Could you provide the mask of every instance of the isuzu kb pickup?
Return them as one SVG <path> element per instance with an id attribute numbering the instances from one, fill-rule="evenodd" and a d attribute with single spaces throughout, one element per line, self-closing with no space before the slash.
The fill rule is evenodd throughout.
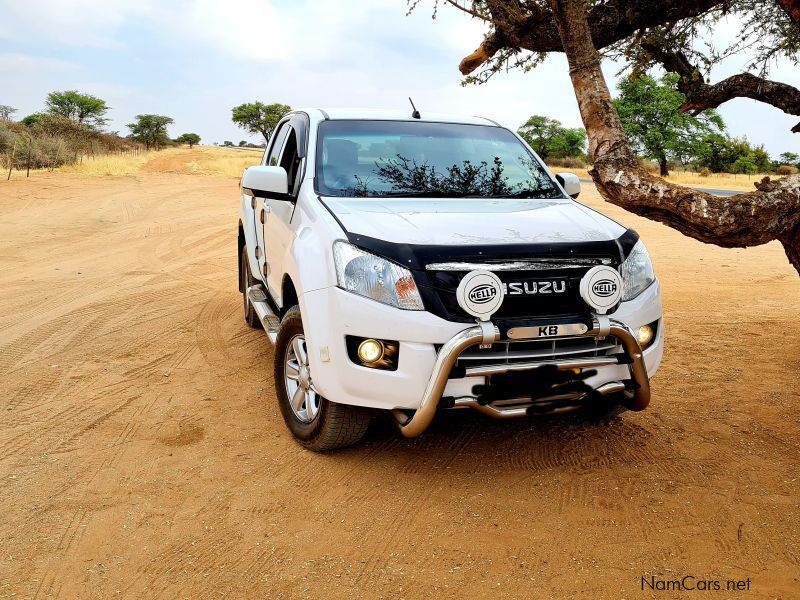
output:
<path id="1" fill-rule="evenodd" d="M 578 410 L 593 416 L 646 408 L 650 400 L 649 380 L 662 359 L 664 333 L 659 284 L 646 250 L 637 233 L 576 201 L 581 185 L 575 174 L 552 174 L 530 147 L 514 132 L 486 118 L 410 113 L 309 109 L 289 112 L 276 128 L 260 164 L 246 169 L 242 177 L 238 239 L 239 283 L 246 323 L 255 328 L 263 327 L 274 346 L 274 383 L 280 410 L 291 433 L 307 448 L 322 451 L 358 442 L 378 411 L 388 411 L 406 437 L 420 436 L 438 413 L 469 408 L 500 419 Z"/>

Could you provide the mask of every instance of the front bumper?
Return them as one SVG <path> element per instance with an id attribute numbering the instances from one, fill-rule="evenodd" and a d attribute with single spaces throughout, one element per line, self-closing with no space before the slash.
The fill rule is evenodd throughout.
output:
<path id="1" fill-rule="evenodd" d="M 304 293 L 300 299 L 315 387 L 324 396 L 336 402 L 388 410 L 399 409 L 413 411 L 420 409 L 437 362 L 437 349 L 471 325 L 447 321 L 425 311 L 406 311 L 390 307 L 336 288 L 325 288 Z M 657 338 L 642 353 L 647 375 L 652 376 L 658 368 L 663 352 L 663 322 L 661 318 L 660 288 L 657 281 L 633 301 L 622 303 L 611 317 L 632 331 L 647 323 L 658 321 Z M 400 359 L 396 372 L 371 369 L 352 363 L 348 357 L 345 341 L 345 335 L 398 340 L 400 344 Z M 627 364 L 605 364 L 596 367 L 597 375 L 585 382 L 595 389 L 631 378 Z M 456 397 L 468 396 L 470 388 L 485 381 L 485 377 L 472 374 L 466 377 L 447 380 L 442 395 Z"/>
<path id="2" fill-rule="evenodd" d="M 623 349 L 622 353 L 608 356 L 553 360 L 545 362 L 560 369 L 591 368 L 613 365 L 626 365 L 629 370 L 630 379 L 599 387 L 600 394 L 630 389 L 633 394 L 622 403 L 631 410 L 643 410 L 650 403 L 650 386 L 642 351 L 633 332 L 624 324 L 607 316 L 593 315 L 593 327 L 584 335 L 588 337 L 602 337 L 611 336 L 618 339 Z M 500 340 L 500 331 L 483 323 L 463 330 L 445 343 L 439 352 L 419 408 L 410 417 L 400 410 L 392 411 L 404 436 L 415 437 L 424 432 L 433 420 L 451 371 L 458 357 L 469 347 L 480 344 L 489 344 Z M 543 362 L 528 362 L 471 367 L 467 369 L 467 376 L 489 376 L 510 371 L 530 371 L 542 366 Z M 478 409 L 487 408 L 482 412 L 499 417 L 515 417 L 527 414 L 527 408 L 514 407 L 507 409 L 487 406 L 474 401 L 461 404 Z"/>

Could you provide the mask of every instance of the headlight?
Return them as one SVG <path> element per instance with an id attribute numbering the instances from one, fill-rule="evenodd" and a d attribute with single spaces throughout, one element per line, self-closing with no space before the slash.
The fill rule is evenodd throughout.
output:
<path id="1" fill-rule="evenodd" d="M 628 301 L 634 299 L 652 284 L 655 279 L 654 271 L 647 250 L 642 242 L 638 241 L 627 258 L 622 264 L 620 268 L 620 273 L 623 279 L 623 288 L 622 301 Z"/>
<path id="2" fill-rule="evenodd" d="M 361 250 L 350 244 L 342 241 L 336 241 L 333 246 L 333 250 L 338 286 L 349 291 L 398 308 L 409 310 L 424 310 L 423 304 L 411 272 L 407 269 L 384 259 Z"/>

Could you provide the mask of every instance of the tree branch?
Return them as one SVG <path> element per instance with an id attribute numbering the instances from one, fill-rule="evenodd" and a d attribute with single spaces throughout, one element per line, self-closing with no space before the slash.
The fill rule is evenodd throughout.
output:
<path id="1" fill-rule="evenodd" d="M 777 4 L 785 11 L 794 22 L 800 26 L 800 1 L 796 0 L 777 0 Z"/>
<path id="2" fill-rule="evenodd" d="M 643 41 L 640 46 L 667 70 L 679 75 L 678 88 L 686 97 L 684 104 L 680 107 L 681 111 L 696 114 L 704 110 L 714 108 L 734 98 L 745 97 L 771 105 L 791 115 L 800 116 L 800 90 L 790 85 L 765 79 L 748 73 L 742 73 L 727 78 L 715 84 L 708 84 L 697 67 L 692 65 L 684 53 L 666 51 L 663 45 L 651 42 Z M 800 132 L 800 123 L 791 129 L 795 132 Z"/>
<path id="3" fill-rule="evenodd" d="M 773 240 L 780 240 L 790 261 L 800 274 L 800 175 L 771 181 L 767 178 L 757 185 L 757 191 L 724 198 L 668 183 L 651 175 L 641 168 L 631 150 L 614 107 L 600 65 L 598 54 L 592 43 L 585 0 L 550 0 L 570 68 L 570 75 L 581 115 L 589 138 L 589 148 L 593 158 L 592 178 L 604 199 L 639 215 L 662 222 L 695 239 L 725 247 L 745 247 L 763 244 Z"/>
<path id="4" fill-rule="evenodd" d="M 446 3 L 463 12 L 473 17 L 481 20 L 488 21 L 487 17 L 477 12 L 459 4 L 456 0 L 445 0 Z"/>
<path id="5" fill-rule="evenodd" d="M 462 74 L 467 75 L 489 60 L 502 48 L 524 49 L 533 52 L 564 52 L 553 17 L 553 11 L 530 2 L 523 3 L 518 0 L 492 0 L 489 4 L 495 28 L 485 38 L 478 49 L 462 60 L 459 67 Z M 588 20 L 591 35 L 596 49 L 602 49 L 630 36 L 639 30 L 700 15 L 717 6 L 723 4 L 722 0 L 697 0 L 693 2 L 682 0 L 608 0 L 589 9 Z"/>

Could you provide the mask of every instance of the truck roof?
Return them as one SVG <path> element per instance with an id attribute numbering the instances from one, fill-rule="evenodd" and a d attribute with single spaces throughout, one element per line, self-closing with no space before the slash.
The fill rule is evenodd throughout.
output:
<path id="1" fill-rule="evenodd" d="M 410 106 L 404 110 L 387 110 L 356 108 L 324 108 L 302 109 L 297 110 L 311 114 L 315 113 L 322 119 L 341 120 L 364 119 L 371 120 L 416 121 L 468 124 L 499 126 L 497 122 L 485 117 L 426 112 L 420 109 L 421 119 L 412 118 L 412 110 Z"/>

